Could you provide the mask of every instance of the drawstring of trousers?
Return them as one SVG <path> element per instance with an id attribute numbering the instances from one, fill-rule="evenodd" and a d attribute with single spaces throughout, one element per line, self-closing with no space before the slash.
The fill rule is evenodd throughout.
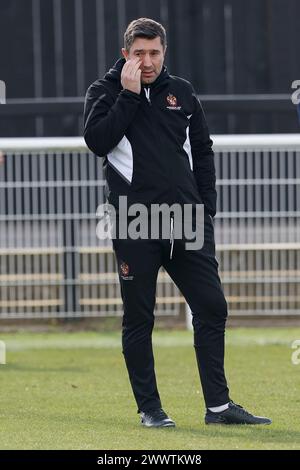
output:
<path id="1" fill-rule="evenodd" d="M 170 251 L 170 259 L 172 259 L 174 244 L 174 220 L 173 216 L 171 216 L 170 223 L 170 242 L 171 246 Z"/>

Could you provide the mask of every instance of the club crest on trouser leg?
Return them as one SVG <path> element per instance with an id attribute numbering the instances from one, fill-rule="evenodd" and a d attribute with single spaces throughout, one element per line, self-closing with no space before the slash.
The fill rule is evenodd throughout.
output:
<path id="1" fill-rule="evenodd" d="M 123 260 L 120 264 L 120 277 L 124 280 L 132 280 L 133 278 L 133 276 L 129 276 L 129 271 L 130 273 L 129 265 L 125 262 Z"/>

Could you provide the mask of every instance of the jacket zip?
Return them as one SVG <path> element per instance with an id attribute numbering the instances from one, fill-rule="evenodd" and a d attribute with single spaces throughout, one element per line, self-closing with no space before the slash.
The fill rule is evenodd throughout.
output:
<path id="1" fill-rule="evenodd" d="M 152 104 L 150 96 L 151 91 L 151 87 L 147 86 L 149 87 L 144 87 L 144 90 L 146 98 L 150 107 L 152 107 Z M 175 192 L 173 180 L 173 176 L 172 179 L 172 188 L 173 198 L 175 201 Z M 172 259 L 172 255 L 173 249 L 174 239 L 173 242 L 171 245 L 171 258 L 169 259 Z M 156 121 L 154 118 L 153 123 L 154 127 L 156 125 Z M 158 135 L 158 140 L 159 138 L 159 133 Z M 152 92 L 153 94 L 153 89 Z M 154 111 L 154 108 L 153 109 Z"/>
<path id="2" fill-rule="evenodd" d="M 170 259 L 171 261 L 173 256 L 174 240 L 174 217 L 175 216 L 171 215 L 170 222 Z M 144 88 L 144 89 L 147 100 L 150 106 L 152 105 L 150 97 L 150 87 Z"/>

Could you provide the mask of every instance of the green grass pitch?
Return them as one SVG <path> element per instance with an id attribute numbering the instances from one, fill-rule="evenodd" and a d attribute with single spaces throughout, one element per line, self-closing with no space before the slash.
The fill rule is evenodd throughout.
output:
<path id="1" fill-rule="evenodd" d="M 176 422 L 177 428 L 149 429 L 141 427 L 129 384 L 120 345 L 120 333 L 99 333 L 93 332 L 32 334 L 34 333 L 0 334 L 0 339 L 6 343 L 7 364 L 0 366 L 0 449 L 172 449 L 176 450 L 233 449 L 300 449 L 300 365 L 293 365 L 291 361 L 293 340 L 300 339 L 300 328 L 227 329 L 226 368 L 232 399 L 254 413 L 271 417 L 274 423 L 270 426 L 255 427 L 247 426 L 204 426 L 204 405 L 194 355 L 192 333 L 187 331 L 157 331 L 154 335 L 154 346 L 158 384 L 164 408 Z"/>

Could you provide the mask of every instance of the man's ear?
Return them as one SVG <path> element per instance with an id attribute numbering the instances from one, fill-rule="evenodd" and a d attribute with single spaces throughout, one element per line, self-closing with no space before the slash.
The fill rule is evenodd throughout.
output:
<path id="1" fill-rule="evenodd" d="M 123 49 L 122 47 L 121 52 L 123 56 L 126 60 L 127 62 L 128 58 L 128 54 L 129 55 L 128 51 L 124 48 Z"/>

